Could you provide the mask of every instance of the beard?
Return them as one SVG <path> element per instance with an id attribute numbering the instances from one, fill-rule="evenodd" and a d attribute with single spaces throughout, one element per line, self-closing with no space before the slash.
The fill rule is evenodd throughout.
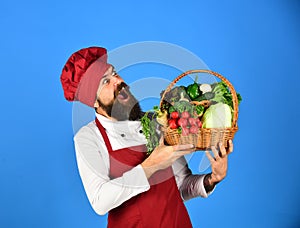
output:
<path id="1" fill-rule="evenodd" d="M 143 115 L 140 105 L 136 98 L 132 95 L 127 84 L 123 82 L 119 85 L 118 85 L 117 89 L 114 94 L 114 100 L 112 101 L 108 104 L 107 105 L 103 104 L 100 99 L 97 99 L 98 102 L 100 107 L 106 112 L 108 116 L 112 117 L 119 121 L 130 120 L 134 121 L 135 120 L 139 120 Z M 126 94 L 128 97 L 128 99 L 125 104 L 124 104 L 119 101 L 117 97 L 119 93 L 123 88 L 126 90 Z"/>

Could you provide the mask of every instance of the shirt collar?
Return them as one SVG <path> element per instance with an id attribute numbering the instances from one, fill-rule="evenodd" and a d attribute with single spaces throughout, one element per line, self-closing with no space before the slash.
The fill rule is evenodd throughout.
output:
<path id="1" fill-rule="evenodd" d="M 116 121 L 109 119 L 106 117 L 100 114 L 96 113 L 96 118 L 100 121 L 102 125 L 107 131 L 119 133 L 117 132 L 128 132 L 132 133 L 136 131 L 137 129 L 141 128 L 141 122 L 139 121 L 131 121 L 127 120 L 123 121 Z"/>

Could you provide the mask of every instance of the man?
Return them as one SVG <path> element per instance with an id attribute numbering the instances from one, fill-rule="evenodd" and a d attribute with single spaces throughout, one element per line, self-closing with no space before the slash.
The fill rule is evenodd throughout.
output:
<path id="1" fill-rule="evenodd" d="M 71 55 L 64 67 L 61 76 L 61 80 L 66 99 L 70 101 L 77 100 L 91 107 L 95 108 L 96 114 L 95 120 L 80 129 L 74 138 L 77 162 L 80 175 L 88 198 L 94 210 L 101 215 L 108 213 L 108 227 L 192 227 L 191 222 L 183 201 L 199 196 L 206 197 L 212 192 L 216 184 L 226 177 L 227 165 L 227 156 L 233 149 L 233 143 L 229 143 L 228 151 L 222 144 L 217 148 L 212 148 L 213 156 L 207 151 L 206 154 L 211 163 L 212 173 L 204 175 L 193 175 L 187 165 L 183 155 L 191 153 L 195 150 L 194 145 L 183 145 L 171 146 L 165 145 L 162 137 L 157 148 L 147 157 L 145 147 L 146 141 L 141 129 L 140 119 L 142 115 L 141 108 L 124 81 L 117 73 L 112 65 L 107 63 L 107 54 L 106 49 L 98 47 L 88 47 L 80 50 Z"/>

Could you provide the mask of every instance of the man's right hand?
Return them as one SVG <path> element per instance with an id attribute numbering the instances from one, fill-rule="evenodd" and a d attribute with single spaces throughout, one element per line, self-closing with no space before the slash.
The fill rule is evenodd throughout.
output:
<path id="1" fill-rule="evenodd" d="M 159 144 L 147 159 L 144 160 L 141 164 L 148 179 L 157 171 L 163 169 L 164 169 L 170 166 L 180 157 L 186 154 L 187 154 L 191 153 L 195 151 L 195 148 L 193 144 L 169 146 L 164 145 L 164 138 L 162 137 L 161 136 Z"/>

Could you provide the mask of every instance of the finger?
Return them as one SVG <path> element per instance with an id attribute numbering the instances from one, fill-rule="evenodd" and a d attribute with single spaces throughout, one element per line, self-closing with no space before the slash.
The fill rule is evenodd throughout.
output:
<path id="1" fill-rule="evenodd" d="M 191 154 L 191 153 L 195 152 L 195 149 L 191 149 L 189 150 L 185 150 L 177 151 L 173 152 L 176 153 L 177 156 L 180 157 L 187 154 Z"/>
<path id="2" fill-rule="evenodd" d="M 230 154 L 233 150 L 233 144 L 232 140 L 229 140 L 228 142 L 229 146 L 227 150 L 227 154 Z"/>
<path id="3" fill-rule="evenodd" d="M 212 146 L 211 149 L 213 153 L 216 160 L 218 160 L 220 158 L 219 153 L 215 146 Z"/>
<path id="4" fill-rule="evenodd" d="M 186 144 L 182 145 L 177 145 L 173 146 L 173 150 L 176 151 L 190 150 L 195 148 L 193 144 Z"/>
<path id="5" fill-rule="evenodd" d="M 205 153 L 210 162 L 211 163 L 215 162 L 215 160 L 211 155 L 209 152 L 210 151 L 205 151 Z"/>
<path id="6" fill-rule="evenodd" d="M 222 158 L 226 156 L 227 154 L 226 150 L 222 142 L 220 142 L 219 145 L 221 156 Z"/>
<path id="7" fill-rule="evenodd" d="M 164 138 L 162 134 L 159 141 L 159 145 L 164 145 Z"/>

